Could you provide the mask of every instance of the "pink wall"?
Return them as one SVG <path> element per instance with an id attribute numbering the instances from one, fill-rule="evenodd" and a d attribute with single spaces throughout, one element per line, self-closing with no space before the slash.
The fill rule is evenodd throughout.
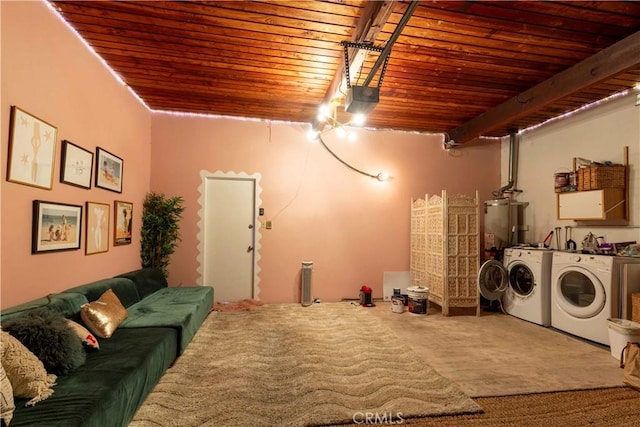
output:
<path id="1" fill-rule="evenodd" d="M 201 170 L 260 173 L 265 219 L 273 220 L 273 230 L 262 230 L 260 272 L 261 299 L 268 302 L 297 302 L 300 261 L 314 260 L 314 296 L 326 301 L 357 296 L 361 284 L 374 287 L 374 297 L 381 296 L 383 271 L 408 271 L 409 253 L 409 201 L 427 193 L 480 191 L 481 201 L 490 197 L 491 191 L 500 186 L 499 143 L 468 145 L 452 156 L 443 151 L 440 137 L 402 133 L 361 131 L 358 142 L 348 144 L 329 134 L 324 139 L 344 159 L 369 172 L 388 171 L 394 178 L 384 183 L 354 173 L 332 158 L 320 145 L 307 142 L 305 125 L 194 117 L 180 117 L 150 113 L 117 82 L 42 2 L 0 2 L 2 26 L 1 172 L 6 173 L 10 105 L 17 105 L 58 127 L 54 186 L 51 191 L 1 181 L 0 307 L 6 307 L 74 286 L 139 267 L 139 235 L 142 201 L 148 189 L 185 197 L 187 210 L 182 225 L 183 240 L 173 258 L 170 273 L 170 283 L 189 285 L 197 281 L 197 192 Z M 31 206 L 34 199 L 84 205 L 88 201 L 112 204 L 115 199 L 134 202 L 133 245 L 110 247 L 107 253 L 84 256 L 84 236 L 80 250 L 33 255 L 30 250 L 31 234 Z M 98 145 L 124 159 L 124 192 L 120 194 L 94 188 L 86 190 L 59 183 L 60 141 L 65 138 L 93 152 Z"/>
<path id="2" fill-rule="evenodd" d="M 366 284 L 373 287 L 373 297 L 382 297 L 383 271 L 407 271 L 409 267 L 409 199 L 423 197 L 425 193 L 440 194 L 442 188 L 454 193 L 472 193 L 478 188 L 481 201 L 491 197 L 491 192 L 500 186 L 500 143 L 470 144 L 452 154 L 443 151 L 441 136 L 388 132 L 361 131 L 356 143 L 348 143 L 331 134 L 325 136 L 326 143 L 342 157 L 357 167 L 371 173 L 387 171 L 393 178 L 387 182 L 381 182 L 355 173 L 338 162 L 319 144 L 310 143 L 306 138 L 306 125 L 200 117 L 182 117 L 156 113 L 152 117 L 152 158 L 151 189 L 156 191 L 184 197 L 186 209 L 182 225 L 182 242 L 173 257 L 170 269 L 170 283 L 190 285 L 197 281 L 198 187 L 201 183 L 200 170 L 231 172 L 261 173 L 262 205 L 266 212 L 265 218 L 273 221 L 273 230 L 261 230 L 260 297 L 265 302 L 299 302 L 299 273 L 301 260 L 314 260 L 313 295 L 325 301 L 334 301 L 344 297 L 357 298 L 360 286 Z"/>
<path id="3" fill-rule="evenodd" d="M 53 187 L 50 191 L 9 182 L 3 177 L 1 188 L 2 203 L 1 232 L 1 306 L 6 307 L 73 286 L 139 268 L 139 238 L 141 203 L 149 188 L 150 166 L 150 114 L 99 62 L 42 2 L 2 2 L 1 6 L 2 56 L 1 142 L 2 173 L 6 174 L 10 105 L 16 105 L 58 128 Z M 89 201 L 113 204 L 115 199 L 134 202 L 133 232 L 134 237 L 132 245 L 116 247 L 112 246 L 113 212 L 111 208 L 109 252 L 85 256 L 84 231 L 80 250 L 31 255 L 32 203 L 34 199 L 82 205 Z M 59 176 L 61 140 L 66 139 L 92 152 L 99 146 L 124 159 L 124 188 L 122 194 L 95 188 L 87 190 L 60 183 Z"/>

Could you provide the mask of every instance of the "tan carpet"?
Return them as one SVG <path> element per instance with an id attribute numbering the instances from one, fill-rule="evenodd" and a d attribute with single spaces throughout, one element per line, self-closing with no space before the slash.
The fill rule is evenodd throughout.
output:
<path id="1" fill-rule="evenodd" d="M 130 427 L 157 426 L 276 426 L 321 425 L 352 422 L 360 413 L 399 414 L 407 417 L 480 412 L 481 408 L 455 385 L 428 366 L 378 318 L 363 308 L 346 303 L 323 303 L 304 308 L 297 304 L 267 305 L 251 311 L 212 312 L 179 360 L 167 372 L 135 416 Z"/>
<path id="2" fill-rule="evenodd" d="M 519 394 L 591 389 L 622 386 L 622 371 L 607 347 L 593 345 L 550 329 L 507 315 L 496 313 L 484 313 L 479 317 L 475 317 L 475 309 L 469 314 L 445 317 L 431 304 L 428 316 L 414 316 L 408 313 L 393 314 L 389 303 L 381 303 L 371 311 L 402 339 L 409 343 L 421 358 L 440 374 L 457 384 L 464 393 L 473 398 Z"/>

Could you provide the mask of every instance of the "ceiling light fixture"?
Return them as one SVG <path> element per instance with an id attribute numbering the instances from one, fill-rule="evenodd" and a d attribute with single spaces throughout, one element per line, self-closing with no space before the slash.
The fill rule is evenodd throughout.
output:
<path id="1" fill-rule="evenodd" d="M 373 110 L 379 101 L 379 94 L 389 57 L 388 52 L 384 57 L 382 61 L 382 66 L 376 87 L 370 87 L 369 84 L 379 68 L 374 65 L 372 68 L 363 85 L 352 85 L 350 75 L 349 48 L 354 48 L 360 50 L 378 52 L 380 53 L 378 60 L 381 58 L 385 49 L 373 46 L 370 42 L 359 43 L 342 41 L 341 44 L 344 49 L 344 60 L 345 66 L 344 71 L 347 90 L 345 100 L 345 111 L 350 113 L 359 114 L 368 114 Z"/>

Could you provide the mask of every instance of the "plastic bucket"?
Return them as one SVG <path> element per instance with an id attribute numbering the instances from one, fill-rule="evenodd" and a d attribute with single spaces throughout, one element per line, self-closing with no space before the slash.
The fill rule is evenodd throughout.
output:
<path id="1" fill-rule="evenodd" d="M 623 349 L 629 341 L 634 342 L 640 342 L 640 323 L 624 319 L 611 318 L 607 320 L 609 325 L 608 330 L 611 355 L 618 360 L 620 360 L 621 353 Z"/>
<path id="2" fill-rule="evenodd" d="M 397 313 L 403 313 L 404 311 L 404 302 L 402 297 L 398 295 L 391 298 L 391 306 L 392 312 Z"/>
<path id="3" fill-rule="evenodd" d="M 409 313 L 416 315 L 426 315 L 428 307 L 428 295 L 429 289 L 423 287 L 416 286 L 407 288 L 408 300 L 408 309 Z"/>

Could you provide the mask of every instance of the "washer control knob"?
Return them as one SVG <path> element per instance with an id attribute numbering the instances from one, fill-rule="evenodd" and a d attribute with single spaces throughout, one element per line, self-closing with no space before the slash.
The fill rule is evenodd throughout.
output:
<path id="1" fill-rule="evenodd" d="M 522 255 L 522 251 L 519 251 L 516 253 L 517 257 L 521 257 Z"/>
<path id="2" fill-rule="evenodd" d="M 576 255 L 576 256 L 573 257 L 573 259 L 575 262 L 579 262 L 581 261 L 581 257 Z"/>

